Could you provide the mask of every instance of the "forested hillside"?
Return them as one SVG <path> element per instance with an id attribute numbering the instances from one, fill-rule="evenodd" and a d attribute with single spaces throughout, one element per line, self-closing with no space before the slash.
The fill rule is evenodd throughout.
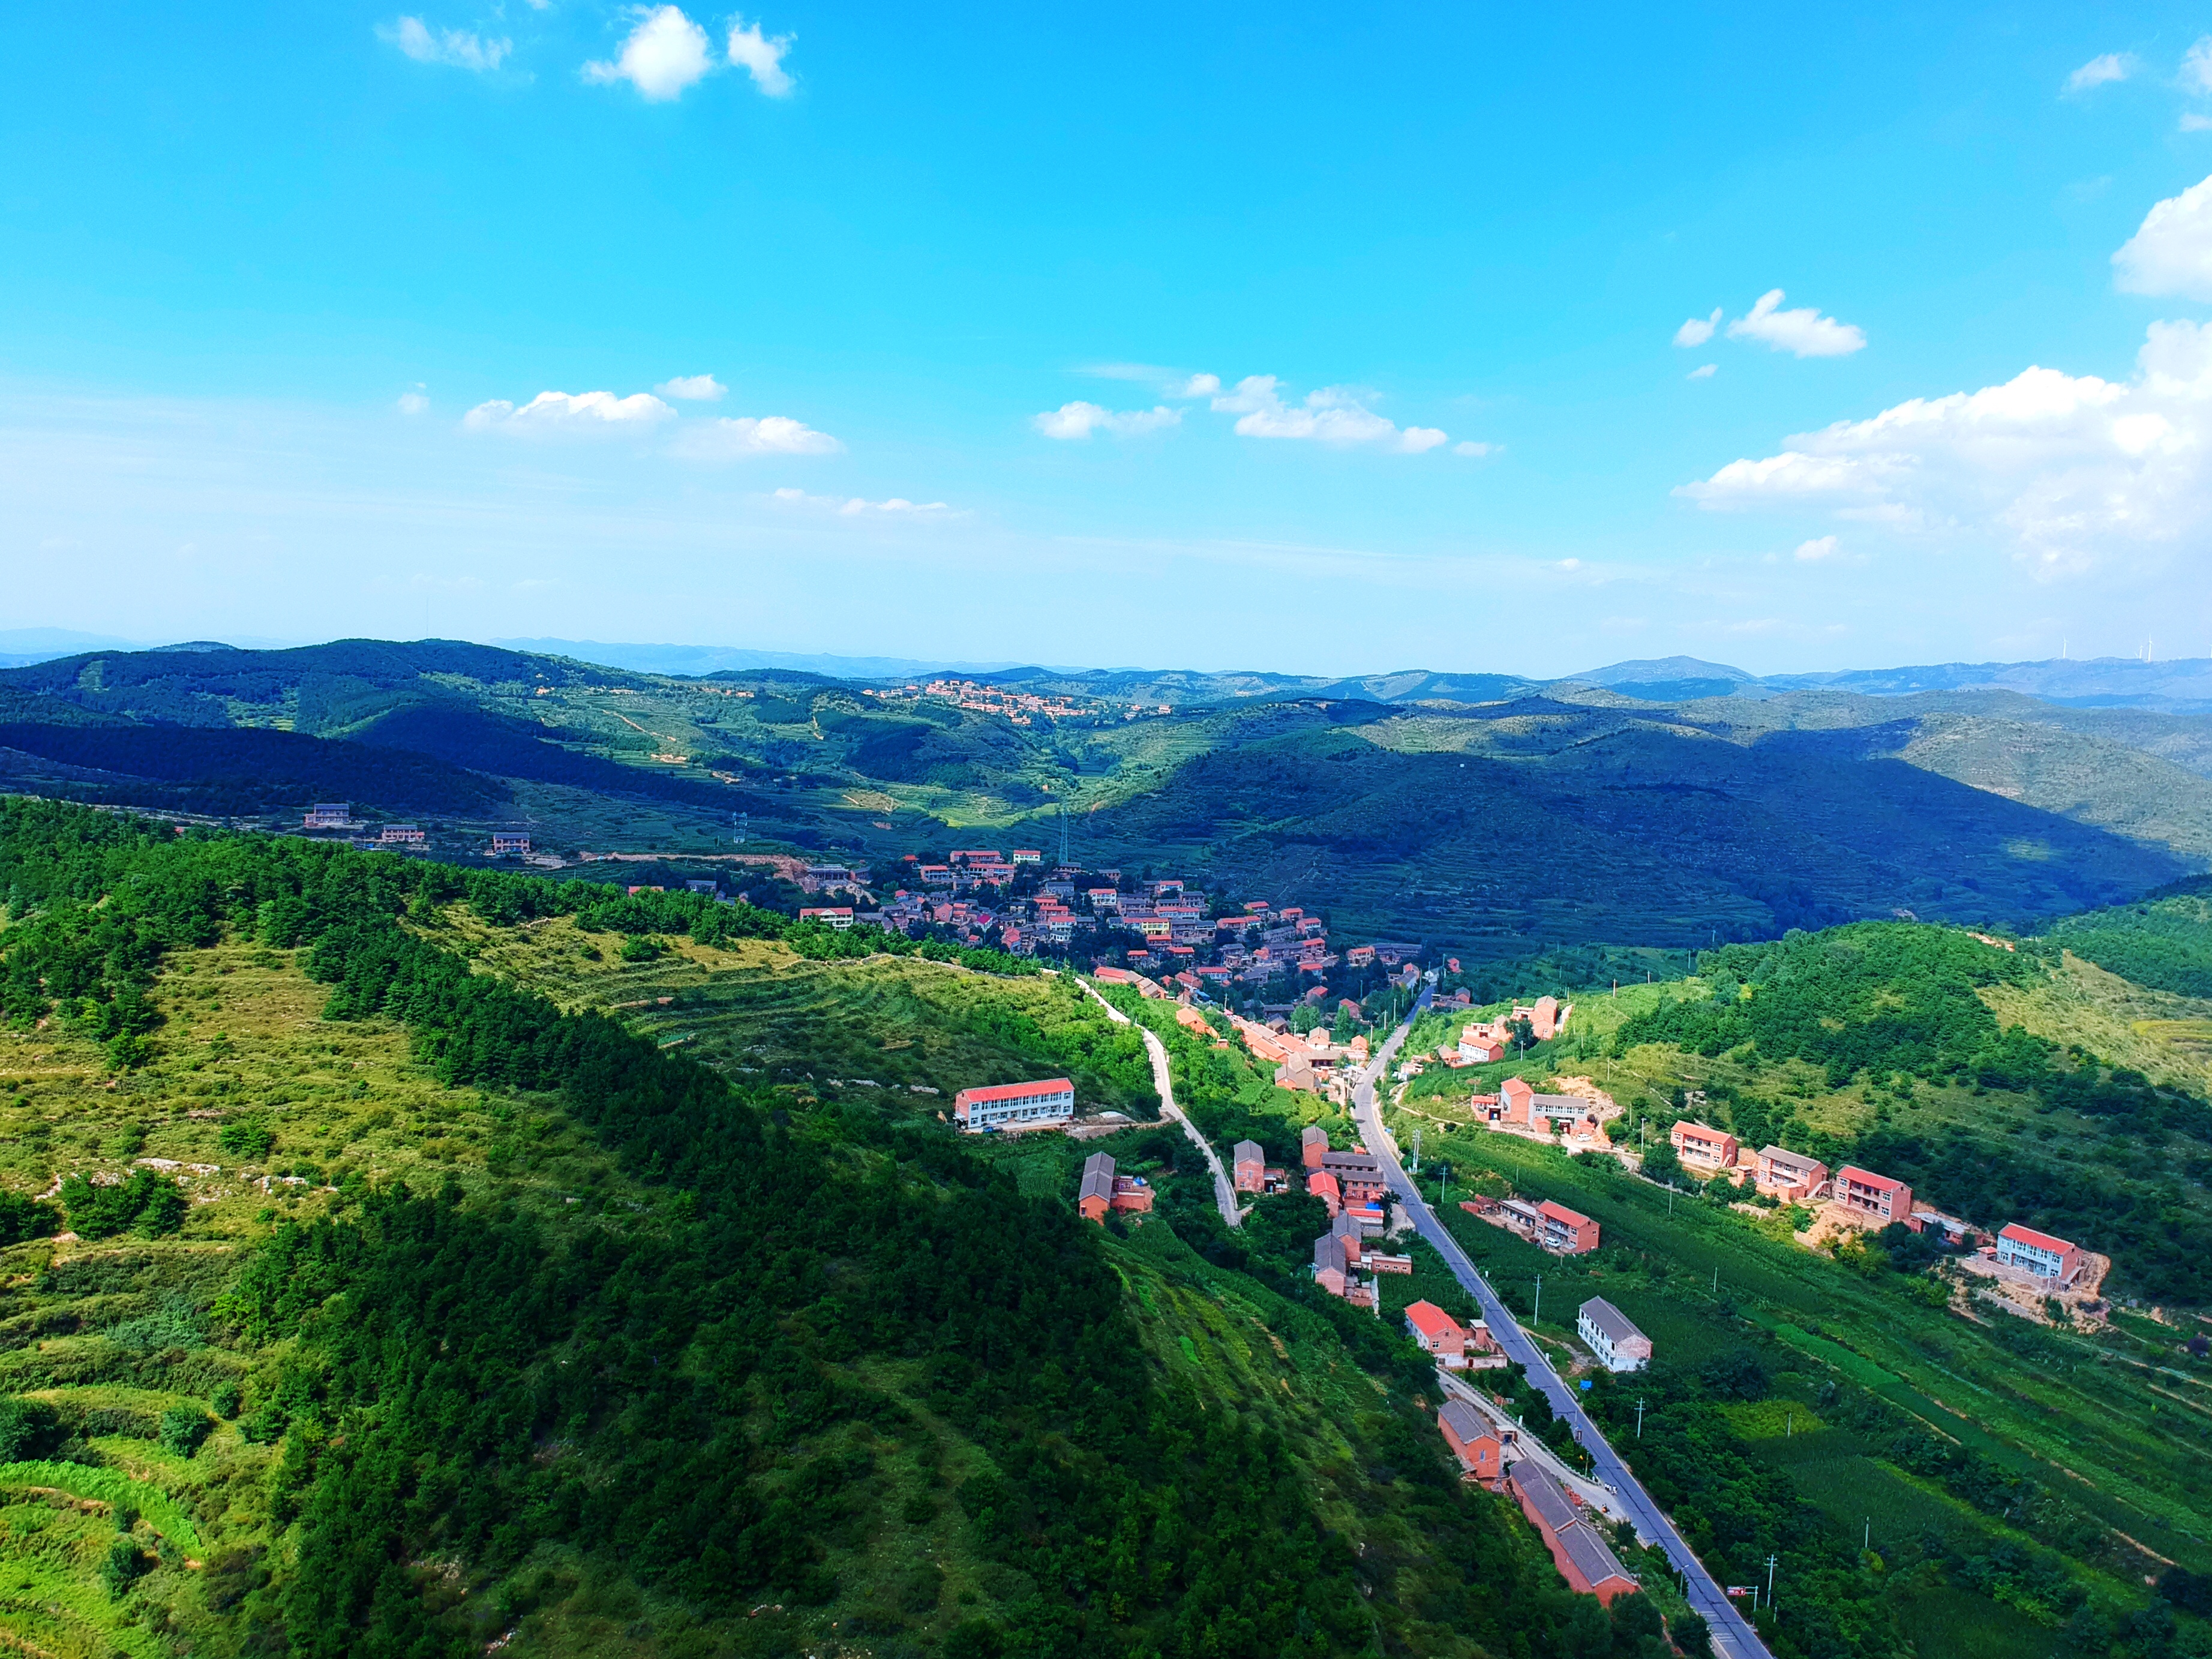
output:
<path id="1" fill-rule="evenodd" d="M 498 940 L 533 950 L 550 930 L 643 978 L 682 956 L 857 961 L 852 938 L 685 895 L 631 896 L 265 839 L 207 836 L 15 799 L 0 808 L 0 1008 L 6 1014 L 6 1279 L 0 1292 L 0 1628 L 27 1651 L 380 1654 L 538 1651 L 1254 1655 L 1577 1650 L 1657 1659 L 1657 1618 L 1574 1601 L 1508 1510 L 1452 1479 L 1417 1396 L 1426 1372 L 1408 1344 L 1299 1283 L 1295 1225 L 1278 1256 L 1219 1265 L 1179 1241 L 1188 1204 L 1127 1241 L 1076 1221 L 1065 1195 L 975 1157 L 927 1109 L 851 1109 L 796 1083 L 754 1090 L 601 1012 L 572 977 L 558 1002 L 483 963 Z M 1016 1047 L 1085 1042 L 1066 1024 L 1026 1015 L 991 1039 Z M 1003 975 L 1018 964 L 974 952 L 937 973 Z"/>
<path id="2" fill-rule="evenodd" d="M 1324 913 L 1339 934 L 1419 940 L 1492 963 L 1552 946 L 1688 948 L 1892 915 L 2018 927 L 2119 901 L 2191 874 L 2212 856 L 2212 792 L 2203 715 L 2061 707 L 2006 691 L 1961 690 L 1881 698 L 1808 690 L 1776 696 L 1717 696 L 1737 683 L 1678 675 L 1620 689 L 1412 674 L 1313 684 L 1200 676 L 994 675 L 988 687 L 860 684 L 774 669 L 678 679 L 457 642 L 349 641 L 289 651 L 96 653 L 0 673 L 0 782 L 42 794 L 279 823 L 311 799 L 351 799 L 368 822 L 430 817 L 441 857 L 481 852 L 486 827 L 527 823 L 543 854 L 615 849 L 726 860 L 738 819 L 761 854 L 833 855 L 878 868 L 964 843 L 1068 847 L 1079 862 L 1168 873 Z"/>

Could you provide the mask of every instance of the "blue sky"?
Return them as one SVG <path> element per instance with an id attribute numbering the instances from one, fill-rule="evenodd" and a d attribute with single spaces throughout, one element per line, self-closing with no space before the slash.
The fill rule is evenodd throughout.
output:
<path id="1" fill-rule="evenodd" d="M 0 622 L 137 636 L 560 635 L 933 656 L 1341 672 L 1409 666 L 1548 672 L 1681 650 L 1761 671 L 2071 653 L 2212 654 L 2212 15 L 2165 8 L 1873 8 L 1781 20 L 1771 7 L 1327 9 L 704 9 L 443 0 L 432 6 L 11 12 L 0 182 Z"/>

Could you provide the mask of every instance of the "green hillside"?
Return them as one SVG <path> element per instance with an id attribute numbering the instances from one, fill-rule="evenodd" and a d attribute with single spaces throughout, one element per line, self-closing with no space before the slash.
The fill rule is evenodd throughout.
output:
<path id="1" fill-rule="evenodd" d="M 1679 984 L 1579 994 L 1568 1035 L 1506 1065 L 1427 1072 L 1402 1089 L 1390 1115 L 1401 1144 L 1422 1131 L 1431 1175 L 1456 1189 L 1556 1199 L 1600 1220 L 1604 1246 L 1584 1259 L 1554 1259 L 1448 1205 L 1453 1229 L 1524 1315 L 1540 1292 L 1544 1327 L 1564 1341 L 1581 1300 L 1601 1293 L 1654 1335 L 1659 1360 L 1649 1377 L 1598 1382 L 1594 1401 L 1663 1500 L 1708 1518 L 1727 1571 L 1748 1575 L 1800 1503 L 1819 1511 L 1825 1536 L 1869 1537 L 1909 1637 L 1928 1652 L 2133 1652 L 2194 1595 L 2191 1575 L 2212 1571 L 2212 1492 L 2198 1479 L 2212 1430 L 2212 1112 L 2203 1060 L 2160 1038 L 2192 1005 L 2106 974 L 2057 945 L 2072 923 L 2008 951 L 1954 929 L 1890 922 L 1701 952 L 1697 975 Z M 2104 1310 L 2032 1319 L 1996 1299 L 1925 1236 L 1799 1236 L 1813 1212 L 1757 1200 L 1734 1179 L 1700 1182 L 1656 1152 L 1639 1180 L 1618 1161 L 1476 1128 L 1467 1098 L 1509 1074 L 1587 1077 L 1626 1109 L 1612 1129 L 1617 1145 L 1658 1147 L 1678 1117 L 1908 1180 L 1917 1196 L 1988 1231 L 2016 1218 L 2110 1256 Z M 1814 1620 L 1849 1624 L 1855 1592 L 1799 1556 Z M 2185 896 L 2081 921 L 2092 938 L 2134 916 L 2172 933 Z M 1412 1042 L 1443 1042 L 1468 1016 L 1433 1014 L 1419 1024 Z M 2205 1635 L 2185 1620 L 2184 1651 Z"/>
<path id="2" fill-rule="evenodd" d="M 31 792 L 276 823 L 313 798 L 354 799 L 368 819 L 426 818 L 441 857 L 474 856 L 487 827 L 526 823 L 541 850 L 562 858 L 611 849 L 727 864 L 739 815 L 755 855 L 830 853 L 883 866 L 970 841 L 1070 848 L 1083 862 L 1193 875 L 1233 891 L 1321 910 L 1339 934 L 1433 941 L 1472 961 L 1502 965 L 1549 947 L 1686 948 L 1894 914 L 2014 927 L 2120 901 L 2185 876 L 2212 856 L 2212 788 L 2203 771 L 2203 716 L 2063 708 L 2002 691 L 1716 697 L 1692 681 L 1613 690 L 1404 675 L 1310 687 L 1204 677 L 1002 675 L 993 687 L 861 686 L 782 670 L 671 678 L 460 643 L 351 641 L 291 651 L 102 653 L 0 672 L 0 781 Z"/>
<path id="3" fill-rule="evenodd" d="M 11 800 L 0 809 L 0 1007 L 7 1017 L 0 1178 L 0 1634 L 23 1651 L 58 1654 L 757 1653 L 1239 1655 L 1577 1651 L 1660 1659 L 1657 1617 L 1574 1601 L 1509 1507 L 1454 1479 L 1422 1402 L 1426 1369 L 1402 1337 L 1301 1283 L 1311 1200 L 1287 1200 L 1229 1251 L 1185 1144 L 1142 1122 L 1102 1144 L 1159 1179 L 1161 1214 L 1134 1231 L 1079 1223 L 1068 1206 L 1078 1146 L 1058 1137 L 969 1149 L 918 1095 L 854 1097 L 739 1072 L 740 1056 L 852 1030 L 860 1007 L 938 1087 L 1054 1054 L 1139 1110 L 1118 1039 L 1049 981 L 990 976 L 993 959 L 866 958 L 848 938 L 681 895 L 632 896 L 266 839 L 189 836 L 77 809 Z M 598 1011 L 645 1001 L 653 1035 Z M 696 1014 L 720 1023 L 688 1042 L 665 1030 Z M 755 988 L 717 1006 L 704 994 L 721 979 Z M 763 1000 L 758 981 L 788 975 L 803 988 Z"/>

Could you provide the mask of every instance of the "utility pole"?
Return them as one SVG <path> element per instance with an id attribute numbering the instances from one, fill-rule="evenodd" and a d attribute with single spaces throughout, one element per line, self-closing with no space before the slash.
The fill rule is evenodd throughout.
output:
<path id="1" fill-rule="evenodd" d="M 1866 1518 L 1864 1532 L 1863 1538 L 1863 1553 L 1870 1553 L 1870 1516 Z"/>
<path id="2" fill-rule="evenodd" d="M 1778 1554 L 1771 1553 L 1766 1563 L 1769 1568 L 1769 1576 L 1766 1591 L 1766 1604 L 1771 1615 L 1772 1609 L 1774 1576 L 1778 1559 Z"/>
<path id="3" fill-rule="evenodd" d="M 1532 1308 L 1531 1324 L 1540 1322 L 1540 1295 L 1542 1281 L 1542 1276 L 1540 1273 L 1535 1275 L 1534 1283 L 1534 1297 Z"/>
<path id="4" fill-rule="evenodd" d="M 1640 1439 L 1642 1424 L 1646 1403 L 1644 1398 L 1639 1397 L 1636 1403 L 1638 1414 L 1635 1433 L 1635 1437 Z"/>

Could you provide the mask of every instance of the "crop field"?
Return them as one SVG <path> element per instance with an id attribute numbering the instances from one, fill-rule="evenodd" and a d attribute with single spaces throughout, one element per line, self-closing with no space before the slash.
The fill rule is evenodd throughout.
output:
<path id="1" fill-rule="evenodd" d="M 1652 1335 L 1661 1363 L 1694 1366 L 1724 1351 L 1749 1346 L 1765 1354 L 1785 1393 L 1808 1402 L 1829 1380 L 1855 1384 L 2010 1472 L 2032 1475 L 2107 1525 L 2198 1570 L 2212 1562 L 2203 1470 L 2212 1437 L 2212 1375 L 2174 1358 L 2171 1336 L 2156 1373 L 2148 1367 L 2152 1342 L 2122 1328 L 2093 1335 L 2045 1330 L 2001 1317 L 1987 1324 L 1923 1305 L 1845 1264 L 1799 1248 L 1765 1223 L 1697 1198 L 1676 1197 L 1626 1174 L 1612 1160 L 1584 1162 L 1512 1137 L 1468 1133 L 1449 1141 L 1457 1182 L 1484 1173 L 1529 1196 L 1555 1198 L 1599 1219 L 1604 1246 L 1590 1257 L 1559 1260 L 1451 1207 L 1447 1222 L 1510 1302 L 1525 1310 L 1541 1272 L 1545 1328 L 1565 1331 L 1582 1299 L 1599 1293 L 1615 1302 Z M 1737 1432 L 1768 1456 L 1789 1455 L 1808 1496 L 1838 1518 L 1875 1500 L 1879 1481 L 1856 1499 L 1844 1495 L 1871 1478 L 1856 1452 L 1825 1474 L 1826 1460 L 1775 1442 L 1765 1405 Z"/>

